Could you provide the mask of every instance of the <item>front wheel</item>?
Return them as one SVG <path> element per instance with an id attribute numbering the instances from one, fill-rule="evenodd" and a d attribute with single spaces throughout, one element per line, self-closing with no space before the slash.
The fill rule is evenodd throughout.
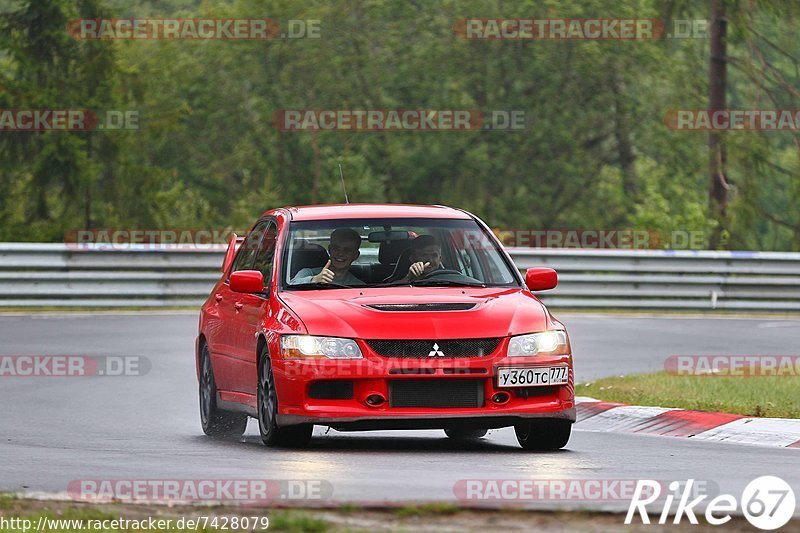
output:
<path id="1" fill-rule="evenodd" d="M 248 415 L 220 410 L 217 406 L 217 392 L 210 354 L 208 347 L 204 346 L 201 353 L 201 371 L 199 387 L 200 412 L 202 429 L 206 435 L 214 437 L 232 438 L 239 437 L 245 432 L 248 419 Z"/>
<path id="2" fill-rule="evenodd" d="M 558 419 L 531 419 L 515 425 L 515 432 L 519 443 L 523 449 L 535 451 L 553 451 L 563 448 L 569 440 L 571 433 L 572 422 L 568 420 Z"/>
<path id="3" fill-rule="evenodd" d="M 268 447 L 280 446 L 287 447 L 305 447 L 310 441 L 313 430 L 313 425 L 307 424 L 288 426 L 279 428 L 276 423 L 278 399 L 272 372 L 270 357 L 265 348 L 260 357 L 261 361 L 259 371 L 259 383 L 257 394 L 259 428 L 262 441 Z"/>

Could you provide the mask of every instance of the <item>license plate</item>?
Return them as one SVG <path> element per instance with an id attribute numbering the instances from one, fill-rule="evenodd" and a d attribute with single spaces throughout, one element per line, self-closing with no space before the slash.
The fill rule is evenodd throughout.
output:
<path id="1" fill-rule="evenodd" d="M 498 386 L 502 388 L 561 385 L 567 384 L 569 375 L 568 367 L 564 366 L 553 366 L 550 367 L 502 368 L 498 368 L 497 375 Z"/>

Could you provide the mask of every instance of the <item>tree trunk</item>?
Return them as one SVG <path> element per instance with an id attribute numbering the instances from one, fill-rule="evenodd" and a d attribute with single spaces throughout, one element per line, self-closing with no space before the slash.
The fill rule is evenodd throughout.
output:
<path id="1" fill-rule="evenodd" d="M 313 153 L 314 170 L 311 191 L 311 205 L 319 203 L 319 189 L 321 177 L 321 156 L 318 135 L 318 131 L 312 131 L 311 136 L 311 145 Z"/>
<path id="2" fill-rule="evenodd" d="M 710 239 L 710 247 L 713 249 L 718 247 L 727 225 L 728 184 L 725 175 L 725 168 L 726 156 L 723 136 L 721 132 L 710 131 L 708 140 L 709 152 L 709 177 L 710 181 L 709 196 L 709 204 L 712 216 L 718 224 Z M 711 6 L 710 55 L 709 86 L 709 111 L 726 109 L 726 40 L 727 24 L 724 7 L 719 1 L 713 0 Z"/>
<path id="3" fill-rule="evenodd" d="M 623 187 L 626 198 L 626 203 L 629 207 L 629 211 L 633 213 L 639 196 L 638 181 L 635 168 L 635 156 L 631 139 L 631 133 L 627 120 L 628 114 L 624 106 L 624 85 L 616 74 L 612 80 L 615 110 L 614 117 L 614 133 L 617 143 L 617 153 L 622 172 Z"/>
<path id="4" fill-rule="evenodd" d="M 91 216 L 92 188 L 92 181 L 91 176 L 87 176 L 84 203 L 84 229 L 88 231 L 92 226 Z M 89 133 L 87 145 L 87 154 L 90 161 L 92 160 L 93 154 L 92 134 Z"/>

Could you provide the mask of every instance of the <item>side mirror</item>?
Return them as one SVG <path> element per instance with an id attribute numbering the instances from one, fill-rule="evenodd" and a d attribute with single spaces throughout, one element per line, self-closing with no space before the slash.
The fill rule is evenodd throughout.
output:
<path id="1" fill-rule="evenodd" d="M 260 271 L 252 270 L 240 270 L 232 273 L 230 277 L 230 287 L 233 292 L 244 293 L 262 293 L 264 290 L 264 284 L 263 275 Z"/>
<path id="2" fill-rule="evenodd" d="M 550 268 L 529 268 L 526 272 L 526 286 L 532 291 L 540 291 L 552 289 L 556 287 L 558 282 L 558 277 L 556 271 Z"/>

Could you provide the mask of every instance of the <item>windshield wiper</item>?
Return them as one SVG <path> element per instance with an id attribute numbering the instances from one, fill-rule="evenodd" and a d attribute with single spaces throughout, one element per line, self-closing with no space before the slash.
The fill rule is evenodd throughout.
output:
<path id="1" fill-rule="evenodd" d="M 290 284 L 288 286 L 289 289 L 313 290 L 318 289 L 333 289 L 348 288 L 352 288 L 354 287 L 333 282 L 328 283 L 314 282 L 306 282 L 308 283 Z"/>
<path id="2" fill-rule="evenodd" d="M 422 280 L 411 282 L 411 286 L 440 286 L 444 287 L 451 286 L 486 287 L 486 285 L 479 282 L 461 281 L 443 280 L 431 279 Z"/>

